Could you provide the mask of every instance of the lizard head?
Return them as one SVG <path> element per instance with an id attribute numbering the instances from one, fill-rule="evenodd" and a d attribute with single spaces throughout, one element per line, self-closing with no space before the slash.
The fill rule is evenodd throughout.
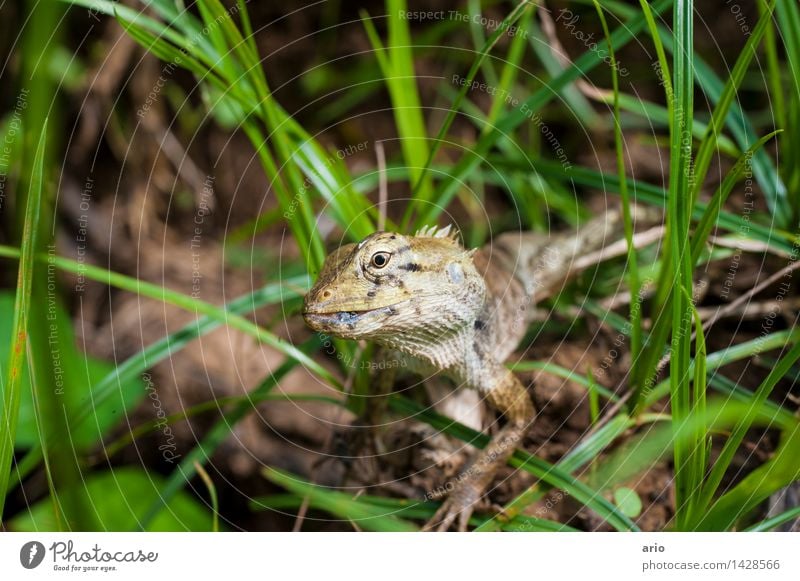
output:
<path id="1" fill-rule="evenodd" d="M 472 251 L 466 251 L 450 233 L 448 228 L 442 230 L 424 229 L 412 237 L 388 232 L 377 232 L 358 243 L 342 246 L 327 258 L 316 283 L 305 297 L 303 314 L 307 324 L 314 330 L 350 339 L 373 339 L 380 343 L 396 346 L 399 340 L 436 342 L 436 338 L 472 324 L 484 301 L 485 283 L 472 262 Z"/>

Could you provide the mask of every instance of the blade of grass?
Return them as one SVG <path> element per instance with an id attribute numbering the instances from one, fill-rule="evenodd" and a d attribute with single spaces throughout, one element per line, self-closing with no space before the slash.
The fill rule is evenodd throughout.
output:
<path id="1" fill-rule="evenodd" d="M 640 96 L 636 96 L 619 93 L 619 104 L 621 110 L 643 118 L 647 123 L 647 130 L 656 127 L 669 127 L 669 112 L 667 108 L 644 99 Z M 718 137 L 718 147 L 720 152 L 735 158 L 742 154 L 739 148 L 730 138 L 721 133 Z M 709 125 L 701 120 L 695 119 L 693 124 L 692 131 L 693 138 L 699 143 L 706 134 Z M 599 101 L 606 103 L 613 103 L 613 94 L 603 91 L 598 94 Z"/>
<path id="2" fill-rule="evenodd" d="M 428 176 L 421 173 L 429 153 L 429 145 L 418 91 L 412 51 L 413 47 L 408 26 L 408 19 L 402 16 L 407 12 L 405 0 L 387 0 L 386 5 L 388 32 L 387 46 L 383 45 L 372 21 L 366 12 L 362 12 L 362 21 L 382 71 L 392 103 L 392 108 L 401 148 L 406 165 L 409 169 L 414 183 L 419 183 L 421 194 L 427 198 L 432 190 L 432 184 Z"/>
<path id="3" fill-rule="evenodd" d="M 723 531 L 731 529 L 735 523 L 755 508 L 772 494 L 791 483 L 800 479 L 800 464 L 797 460 L 797 451 L 800 447 L 800 425 L 796 425 L 782 435 L 782 441 L 771 459 L 746 475 L 735 487 L 721 496 L 699 520 L 694 530 L 710 531 Z"/>
<path id="4" fill-rule="evenodd" d="M 704 138 L 700 145 L 696 164 L 692 168 L 691 161 L 683 168 L 684 178 L 687 182 L 687 188 L 680 192 L 680 196 L 689 195 L 693 206 L 698 197 L 699 190 L 705 180 L 712 154 L 717 145 L 719 129 L 722 121 L 728 117 L 733 98 L 760 41 L 769 19 L 763 17 L 738 57 L 731 76 L 723 89 L 716 94 L 717 103 Z M 687 314 L 673 302 L 675 295 L 667 292 L 673 288 L 670 278 L 675 276 L 674 269 L 664 268 L 659 278 L 657 295 L 654 302 L 658 306 L 659 312 L 650 335 L 652 340 L 646 349 L 634 381 L 635 389 L 631 404 L 635 411 L 641 411 L 643 391 L 652 383 L 669 331 L 670 313 L 674 330 L 675 321 L 686 320 Z M 664 52 L 655 21 L 649 17 L 648 22 L 659 56 L 670 115 L 675 116 L 673 102 L 678 105 L 677 113 L 682 120 L 686 120 L 686 115 L 673 91 L 664 61 Z M 664 264 L 683 264 L 683 278 L 691 271 L 690 261 L 672 255 L 674 248 L 671 244 L 665 246 Z M 684 79 L 684 84 L 690 84 L 696 73 L 694 53 L 687 54 L 685 47 L 675 52 L 671 36 L 670 42 L 676 62 L 692 61 L 692 79 Z M 676 149 L 674 127 L 671 123 L 671 187 L 673 182 Z M 691 118 L 687 128 L 681 128 L 681 141 L 688 141 L 684 136 L 691 132 Z M 677 238 L 673 235 L 673 240 L 682 239 L 688 225 L 679 221 L 681 233 Z M 669 207 L 668 216 L 672 216 L 673 208 Z M 763 152 L 755 146 L 756 155 Z M 686 144 L 691 155 L 691 142 Z M 642 1 L 646 14 L 647 9 Z"/>
<path id="5" fill-rule="evenodd" d="M 435 201 L 434 206 L 446 207 L 455 192 L 456 187 L 444 201 L 438 192 L 434 193 L 432 198 L 423 194 L 421 189 L 430 167 L 452 124 L 483 62 L 502 35 L 507 33 L 508 29 L 529 9 L 534 10 L 536 5 L 526 0 L 522 0 L 500 24 L 479 52 L 466 75 L 462 86 L 433 142 L 418 179 L 414 183 L 412 193 L 415 203 L 409 205 L 401 223 L 401 229 L 405 231 L 409 230 L 412 223 L 412 216 L 415 211 L 424 212 L 425 204 Z M 431 218 L 417 218 L 415 225 L 419 227 L 424 224 L 434 224 L 438 211 Z M 470 171 L 461 172 L 456 181 L 460 184 L 466 177 Z M 494 142 L 499 136 L 493 136 L 493 132 L 486 135 L 486 139 Z"/>
<path id="6" fill-rule="evenodd" d="M 749 148 L 736 162 L 715 192 L 708 204 L 693 233 L 691 243 L 692 263 L 697 264 L 701 253 L 706 244 L 711 231 L 717 221 L 722 208 L 734 186 L 744 175 L 750 172 L 750 166 L 753 154 L 782 130 L 777 130 L 764 136 Z"/>
<path id="7" fill-rule="evenodd" d="M 517 76 L 520 70 L 519 64 L 525 52 L 527 34 L 517 33 L 512 38 L 503 66 L 500 78 L 498 82 L 493 83 L 497 88 L 488 113 L 486 124 L 482 130 L 487 133 L 495 121 L 503 109 L 506 102 L 506 96 L 510 95 Z M 529 30 L 535 11 L 535 6 L 529 10 L 523 10 L 519 20 L 519 30 L 524 31 Z"/>
<path id="8" fill-rule="evenodd" d="M 709 354 L 706 359 L 706 366 L 708 371 L 714 371 L 735 361 L 742 360 L 772 349 L 785 349 L 787 345 L 800 340 L 800 331 L 796 330 L 777 331 L 771 334 L 728 347 L 722 350 Z M 656 401 L 669 393 L 669 381 L 665 380 L 655 386 L 647 396 L 645 405 L 651 405 Z M 694 369 L 692 364 L 690 371 Z"/>
<path id="9" fill-rule="evenodd" d="M 734 96 L 768 24 L 770 18 L 766 15 L 761 20 L 738 57 L 730 77 L 720 93 L 705 136 L 700 145 L 695 165 L 690 160 L 682 171 L 688 186 L 680 191 L 680 196 L 689 196 L 692 208 L 706 176 L 713 152 L 717 146 L 717 138 L 722 122 L 728 115 Z M 646 351 L 645 356 L 635 382 L 636 388 L 632 404 L 634 410 L 641 410 L 641 395 L 646 386 L 652 382 L 669 331 L 668 326 L 669 316 L 671 312 L 674 333 L 674 325 L 677 320 L 686 320 L 687 313 L 675 311 L 674 294 L 670 295 L 667 291 L 673 288 L 669 277 L 675 277 L 675 271 L 665 268 L 662 272 L 657 286 L 658 290 L 655 302 L 660 307 L 658 316 L 651 332 L 652 341 Z M 672 245 L 667 245 L 663 259 L 665 264 L 671 261 L 673 268 L 676 263 L 682 264 L 684 278 L 690 272 L 694 262 L 683 257 L 679 258 L 672 255 L 674 249 Z M 694 54 L 686 55 L 686 49 L 672 52 L 676 61 L 691 60 L 694 67 Z M 681 142 L 688 141 L 685 137 L 691 130 L 691 119 L 687 119 L 690 123 L 687 128 L 681 128 Z M 672 161 L 674 165 L 676 150 L 674 130 L 671 133 Z M 683 235 L 688 224 L 680 223 L 680 241 L 684 240 Z M 677 112 L 682 119 L 687 118 L 684 110 L 678 107 Z M 761 151 L 758 144 L 751 150 L 757 154 Z M 690 71 L 692 77 L 683 83 L 690 84 L 694 77 L 694 73 Z M 750 168 L 752 154 L 745 160 Z M 691 155 L 691 143 L 686 143 L 686 147 Z M 682 55 L 693 57 L 690 59 L 678 59 Z M 669 100 L 670 92 L 667 88 L 667 96 Z M 672 207 L 667 216 L 671 216 Z M 664 49 L 659 49 L 660 56 Z M 651 25 L 651 33 L 655 32 Z M 675 103 L 679 102 L 676 95 Z"/>
<path id="10" fill-rule="evenodd" d="M 787 204 L 787 191 L 786 186 L 780 176 L 774 162 L 770 158 L 765 151 L 759 151 L 753 157 L 753 172 L 759 185 L 765 193 L 765 200 L 778 226 L 785 227 L 789 225 L 788 218 L 791 214 Z M 726 123 L 734 138 L 741 148 L 746 148 L 747 144 L 755 141 L 757 134 L 749 118 L 742 109 L 741 104 L 737 104 L 737 108 L 728 112 Z M 699 57 L 695 57 L 695 72 L 697 81 L 709 98 L 716 103 L 720 98 L 725 86 L 710 66 Z M 665 46 L 671 47 L 665 32 L 661 31 L 662 37 L 665 41 Z"/>
<path id="11" fill-rule="evenodd" d="M 708 442 L 705 430 L 700 425 L 688 435 L 687 441 L 689 473 L 687 479 L 689 483 L 686 512 L 686 522 L 691 522 L 696 514 L 702 484 L 707 470 Z M 691 414 L 705 416 L 706 411 L 707 351 L 701 317 L 689 298 L 695 323 L 696 342 L 695 340 L 694 375 L 692 386 L 692 392 L 690 396 Z"/>
<path id="12" fill-rule="evenodd" d="M 473 49 L 477 51 L 485 44 L 486 40 L 481 22 L 483 16 L 481 4 L 481 0 L 467 0 L 466 5 L 467 17 L 467 21 L 472 43 Z M 484 60 L 481 64 L 480 70 L 487 83 L 494 86 L 498 86 L 498 77 L 492 61 Z"/>
<path id="13" fill-rule="evenodd" d="M 208 492 L 212 511 L 212 532 L 219 532 L 219 507 L 217 491 L 213 481 L 204 468 L 195 460 L 194 465 L 196 471 L 202 480 Z"/>
<path id="14" fill-rule="evenodd" d="M 754 395 L 752 391 L 741 386 L 735 382 L 719 374 L 713 374 L 709 380 L 709 385 L 716 391 L 735 401 L 747 403 L 752 402 Z M 763 407 L 763 412 L 773 418 L 771 423 L 789 424 L 793 419 L 791 411 L 771 400 L 765 400 Z"/>
<path id="15" fill-rule="evenodd" d="M 264 402 L 289 402 L 293 403 L 314 402 L 347 407 L 342 401 L 333 397 L 301 394 L 297 395 L 264 393 L 259 395 L 249 394 L 242 396 L 235 396 L 221 397 L 185 408 L 180 412 L 169 415 L 163 418 L 157 418 L 130 428 L 127 433 L 104 445 L 104 456 L 109 459 L 139 438 L 157 430 L 164 425 L 170 425 L 212 411 L 220 412 L 223 407 L 238 405 L 244 402 L 254 405 Z"/>
<path id="16" fill-rule="evenodd" d="M 555 521 L 522 515 L 518 515 L 508 522 L 501 523 L 500 530 L 508 532 L 579 532 L 577 529 Z"/>
<path id="17" fill-rule="evenodd" d="M 667 216 L 669 257 L 668 278 L 670 284 L 668 296 L 671 306 L 670 400 L 674 427 L 681 426 L 689 415 L 691 408 L 691 395 L 688 372 L 690 363 L 692 304 L 692 269 L 689 242 L 690 193 L 693 178 L 691 141 L 684 138 L 691 134 L 694 84 L 693 65 L 693 0 L 676 0 L 673 12 L 673 31 L 676 49 L 673 54 L 674 104 L 670 128 L 670 173 Z M 674 447 L 675 505 L 677 529 L 685 530 L 688 499 L 695 484 L 691 478 L 690 462 L 691 448 L 681 439 Z M 654 350 L 661 346 L 653 344 Z"/>
<path id="18" fill-rule="evenodd" d="M 419 528 L 411 523 L 386 514 L 386 509 L 379 506 L 372 505 L 353 499 L 351 495 L 336 491 L 332 491 L 305 481 L 296 476 L 271 467 L 265 467 L 262 471 L 264 477 L 276 484 L 301 496 L 309 498 L 311 506 L 324 510 L 341 518 L 352 522 L 360 528 L 376 531 L 393 532 L 416 532 Z"/>
<path id="19" fill-rule="evenodd" d="M 534 18 L 530 18 L 528 39 L 532 51 L 541 62 L 550 77 L 555 77 L 563 73 L 566 66 L 554 56 L 552 47 Z M 568 106 L 572 115 L 591 128 L 599 127 L 600 117 L 589 101 L 575 85 L 568 85 L 562 91 L 563 100 Z"/>
<path id="20" fill-rule="evenodd" d="M 517 372 L 524 372 L 540 370 L 576 383 L 584 387 L 588 391 L 593 389 L 603 396 L 611 401 L 618 401 L 619 397 L 611 391 L 600 385 L 595 384 L 587 378 L 574 371 L 548 361 L 519 361 L 509 365 L 510 369 Z"/>
<path id="21" fill-rule="evenodd" d="M 759 522 L 745 529 L 748 532 L 760 532 L 769 531 L 774 529 L 781 525 L 796 519 L 800 518 L 800 506 L 798 506 L 773 517 Z"/>
<path id="22" fill-rule="evenodd" d="M 435 514 L 438 504 L 434 502 L 422 502 L 412 499 L 383 497 L 373 495 L 361 494 L 354 498 L 348 495 L 349 499 L 354 502 L 367 505 L 370 510 L 377 508 L 381 509 L 384 516 L 413 519 L 428 520 Z M 255 498 L 249 502 L 252 511 L 298 509 L 303 505 L 305 495 L 299 494 L 273 494 L 268 496 Z M 473 515 L 474 520 L 478 519 Z"/>
<path id="23" fill-rule="evenodd" d="M 330 385 L 339 386 L 338 380 L 328 371 L 296 347 L 290 344 L 263 328 L 240 315 L 227 312 L 224 308 L 166 288 L 92 265 L 83 264 L 61 257 L 51 257 L 51 261 L 59 268 L 72 272 L 81 272 L 87 278 L 149 298 L 178 307 L 196 315 L 204 315 L 220 321 L 226 325 L 252 336 L 290 358 L 294 359 L 322 377 Z"/>
<path id="24" fill-rule="evenodd" d="M 730 107 L 752 59 L 755 55 L 763 37 L 771 21 L 772 13 L 775 6 L 775 0 L 770 0 L 768 7 L 749 36 L 732 69 L 716 104 L 705 136 L 699 147 L 695 160 L 695 180 L 691 190 L 692 202 L 697 200 L 708 170 L 713 154 L 718 148 L 718 136 L 724 126 L 724 121 L 728 114 Z"/>
<path id="25" fill-rule="evenodd" d="M 668 279 L 672 274 L 670 269 L 672 245 L 665 244 L 661 259 L 661 266 L 658 276 L 657 292 L 653 303 L 660 311 L 655 323 L 656 327 L 648 336 L 656 338 L 648 340 L 648 344 L 643 345 L 643 354 L 634 369 L 631 379 L 633 392 L 629 406 L 635 416 L 641 411 L 641 401 L 643 392 L 647 389 L 652 379 L 661 349 L 667 337 L 671 306 L 668 302 L 667 293 L 671 283 Z M 657 55 L 658 68 L 657 75 L 664 89 L 671 144 L 675 128 L 675 109 L 676 103 L 672 76 L 664 48 L 658 33 L 658 29 L 653 12 L 647 0 L 640 0 L 640 5 L 647 23 L 647 27 Z M 665 194 L 668 222 L 670 214 L 670 189 Z"/>
<path id="26" fill-rule="evenodd" d="M 33 171 L 30 181 L 30 190 L 27 197 L 17 280 L 17 288 L 8 374 L 3 386 L 2 425 L 0 432 L 0 519 L 2 519 L 4 505 L 7 493 L 19 413 L 22 370 L 26 360 L 29 329 L 28 324 L 30 313 L 36 245 L 43 190 L 44 169 L 43 165 L 45 156 L 47 121 L 45 120 L 38 143 L 32 167 Z"/>
<path id="27" fill-rule="evenodd" d="M 712 388 L 729 398 L 741 402 L 752 403 L 755 397 L 754 393 L 745 387 L 717 373 L 720 368 L 733 362 L 754 357 L 760 353 L 774 349 L 784 349 L 789 342 L 800 341 L 800 331 L 790 329 L 773 333 L 765 337 L 755 339 L 731 346 L 708 355 L 705 362 L 707 373 L 712 372 L 707 379 Z M 616 331 L 627 335 L 629 331 L 626 320 L 612 312 L 605 311 L 593 301 L 587 299 L 584 303 L 585 308 Z M 769 400 L 765 400 L 759 412 L 770 418 L 774 418 L 771 422 L 783 425 L 791 425 L 793 417 L 790 411 Z M 669 393 L 669 381 L 665 380 L 653 388 L 647 396 L 645 407 L 650 406 Z M 569 379 L 580 382 L 579 377 L 573 376 Z M 774 367 L 777 362 L 772 362 L 770 368 Z"/>
<path id="28" fill-rule="evenodd" d="M 603 9 L 597 0 L 593 0 L 599 18 L 601 23 L 608 47 L 612 77 L 614 135 L 617 170 L 619 179 L 622 204 L 625 239 L 627 243 L 627 263 L 628 285 L 631 296 L 637 299 L 630 301 L 630 310 L 631 338 L 630 347 L 633 366 L 636 367 L 640 356 L 642 331 L 641 303 L 638 299 L 641 288 L 636 249 L 633 244 L 633 224 L 631 212 L 631 202 L 628 190 L 623 148 L 623 138 L 620 118 L 618 69 L 613 46 L 611 42 L 609 30 Z"/>
<path id="29" fill-rule="evenodd" d="M 776 14 L 778 26 L 785 50 L 789 80 L 781 82 L 777 93 L 773 94 L 779 99 L 784 99 L 782 93 L 786 92 L 786 112 L 781 126 L 787 130 L 781 140 L 784 159 L 795 160 L 800 152 L 800 7 L 794 0 L 778 0 Z M 796 224 L 800 214 L 800 172 L 794 163 L 783 164 L 783 170 L 787 177 L 787 188 L 790 197 L 787 205 L 792 214 L 786 217 L 788 221 L 784 224 Z M 782 121 L 779 115 L 778 122 Z M 779 105 L 784 103 L 780 100 Z"/>
<path id="30" fill-rule="evenodd" d="M 767 398 L 777 383 L 800 358 L 800 341 L 796 341 L 794 345 L 772 370 L 756 391 L 750 408 L 735 426 L 730 436 L 726 441 L 704 484 L 698 500 L 698 514 L 706 515 L 713 497 L 717 491 L 727 470 L 747 431 L 749 430 Z M 791 437 L 797 439 L 796 435 Z"/>
<path id="31" fill-rule="evenodd" d="M 621 435 L 636 424 L 626 414 L 619 414 L 596 432 L 581 441 L 554 466 L 567 473 L 573 473 L 596 458 Z M 510 518 L 514 519 L 528 507 L 542 498 L 551 488 L 547 483 L 539 481 L 531 486 L 504 506 L 502 512 L 496 517 L 483 524 L 479 530 L 500 530 L 505 519 Z"/>

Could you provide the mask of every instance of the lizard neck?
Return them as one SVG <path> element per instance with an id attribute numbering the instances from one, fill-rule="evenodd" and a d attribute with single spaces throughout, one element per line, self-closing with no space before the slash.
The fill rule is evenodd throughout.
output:
<path id="1" fill-rule="evenodd" d="M 466 354 L 474 342 L 474 329 L 470 326 L 463 326 L 459 328 L 442 330 L 441 320 L 449 318 L 446 307 L 437 311 L 436 320 L 419 319 L 418 326 L 403 333 L 376 336 L 375 340 L 380 344 L 411 356 L 432 367 L 441 370 L 454 369 L 462 365 Z"/>

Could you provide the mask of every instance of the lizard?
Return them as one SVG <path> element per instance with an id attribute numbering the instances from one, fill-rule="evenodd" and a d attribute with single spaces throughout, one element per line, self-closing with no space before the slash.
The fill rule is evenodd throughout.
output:
<path id="1" fill-rule="evenodd" d="M 357 243 L 342 245 L 327 257 L 315 283 L 304 298 L 303 315 L 306 324 L 315 331 L 347 339 L 365 339 L 406 356 L 409 369 L 424 376 L 440 371 L 458 385 L 476 390 L 489 405 L 505 417 L 506 423 L 467 467 L 439 509 L 425 526 L 425 530 L 466 529 L 474 508 L 492 482 L 496 471 L 503 466 L 525 437 L 535 419 L 536 409 L 525 385 L 503 363 L 523 339 L 535 303 L 568 279 L 577 257 L 598 250 L 621 231 L 622 213 L 612 209 L 575 231 L 549 235 L 533 232 L 512 232 L 501 234 L 480 249 L 466 249 L 452 228 L 425 227 L 412 236 L 379 230 Z"/>

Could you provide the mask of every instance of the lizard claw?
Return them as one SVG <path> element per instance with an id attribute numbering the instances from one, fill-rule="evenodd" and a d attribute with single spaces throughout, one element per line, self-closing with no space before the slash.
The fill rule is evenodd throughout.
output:
<path id="1" fill-rule="evenodd" d="M 463 481 L 448 497 L 430 520 L 423 526 L 423 531 L 447 532 L 457 522 L 459 532 L 466 532 L 469 522 L 475 507 L 481 496 L 481 490 Z"/>

